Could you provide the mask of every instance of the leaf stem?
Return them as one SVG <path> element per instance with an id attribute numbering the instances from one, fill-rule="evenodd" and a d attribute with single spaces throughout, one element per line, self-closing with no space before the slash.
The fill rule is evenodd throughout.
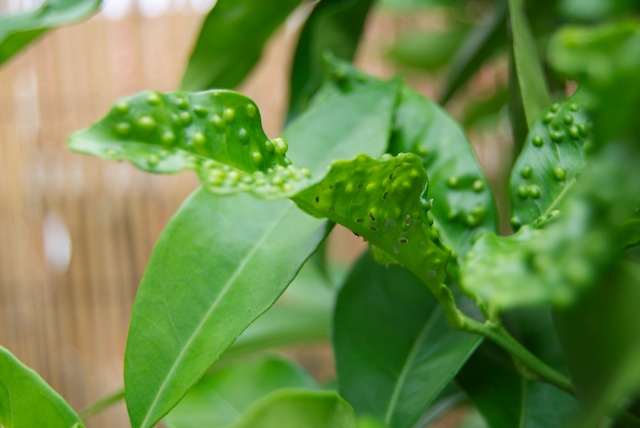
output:
<path id="1" fill-rule="evenodd" d="M 87 406 L 78 412 L 79 417 L 84 421 L 92 417 L 122 400 L 125 395 L 123 387 L 110 394 L 101 398 L 95 402 Z"/>

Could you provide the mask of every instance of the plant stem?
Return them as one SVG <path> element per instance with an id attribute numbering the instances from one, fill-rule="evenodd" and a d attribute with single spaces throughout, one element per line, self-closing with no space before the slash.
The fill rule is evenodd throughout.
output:
<path id="1" fill-rule="evenodd" d="M 124 398 L 124 388 L 121 388 L 116 391 L 108 395 L 89 405 L 78 412 L 79 417 L 83 420 L 89 419 L 98 413 L 106 409 L 115 404 Z"/>

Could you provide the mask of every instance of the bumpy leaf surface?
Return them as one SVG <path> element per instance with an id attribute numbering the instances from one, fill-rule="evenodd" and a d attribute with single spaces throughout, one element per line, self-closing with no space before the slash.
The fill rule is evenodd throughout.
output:
<path id="1" fill-rule="evenodd" d="M 562 205 L 586 164 L 586 152 L 588 148 L 591 126 L 586 110 L 575 95 L 564 103 L 557 103 L 542 113 L 531 128 L 522 151 L 514 165 L 510 180 L 511 203 L 513 208 L 512 225 L 516 228 L 527 224 L 540 227 L 557 217 L 561 212 Z"/>
<path id="2" fill-rule="evenodd" d="M 252 0 L 218 0 L 205 19 L 194 47 L 181 86 L 183 90 L 194 91 L 217 88 L 232 88 L 241 82 L 252 69 L 259 59 L 264 45 L 272 34 L 302 0 L 280 0 L 274 1 Z"/>
<path id="3" fill-rule="evenodd" d="M 45 427 L 58 428 L 80 428 L 84 426 L 79 418 L 67 403 L 35 372 L 26 366 L 7 350 L 0 346 L 0 425 L 9 428 Z"/>
<path id="4" fill-rule="evenodd" d="M 16 14 L 0 15 L 0 65 L 50 29 L 84 19 L 94 13 L 98 8 L 101 2 L 100 0 L 44 0 L 39 7 L 34 10 Z"/>

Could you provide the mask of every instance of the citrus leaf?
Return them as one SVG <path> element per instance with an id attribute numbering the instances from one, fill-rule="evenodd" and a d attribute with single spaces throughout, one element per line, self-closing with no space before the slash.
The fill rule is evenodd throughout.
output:
<path id="1" fill-rule="evenodd" d="M 232 425 L 232 428 L 289 428 L 312 427 L 356 428 L 358 425 L 353 411 L 349 404 L 334 391 L 313 391 L 298 389 L 283 389 L 272 393 L 256 403 L 245 412 L 242 419 Z"/>
<path id="2" fill-rule="evenodd" d="M 264 46 L 268 39 L 293 10 L 300 4 L 302 0 L 281 0 L 270 2 L 259 0 L 218 0 L 205 19 L 190 57 L 181 85 L 181 90 L 194 91 L 216 88 L 233 88 L 243 80 L 259 60 Z"/>
<path id="3" fill-rule="evenodd" d="M 383 267 L 374 262 L 370 255 L 364 255 L 355 266 L 338 294 L 333 325 L 333 339 L 340 392 L 351 404 L 360 416 L 372 415 L 384 421 L 384 427 L 404 427 L 413 426 L 456 374 L 459 369 L 481 341 L 479 336 L 456 332 L 450 328 L 443 313 L 436 300 L 415 276 L 399 266 Z"/>
<path id="4" fill-rule="evenodd" d="M 25 365 L 6 349 L 0 346 L 0 425 L 9 428 L 29 427 L 80 428 L 85 426 L 73 410 L 58 393 L 53 390 L 37 373 Z"/>
<path id="5" fill-rule="evenodd" d="M 101 0 L 43 0 L 39 7 L 33 10 L 17 14 L 0 15 L 0 64 L 5 62 L 30 43 L 38 38 L 50 29 L 82 20 L 93 14 L 100 7 Z"/>
<path id="6" fill-rule="evenodd" d="M 335 161 L 322 181 L 296 195 L 293 199 L 303 210 L 329 219 L 346 227 L 395 259 L 425 281 L 432 291 L 440 287 L 445 278 L 445 268 L 450 252 L 440 243 L 437 233 L 432 230 L 429 209 L 431 204 L 427 197 L 427 177 L 420 159 L 413 154 L 402 154 L 395 157 L 387 155 L 378 161 L 363 154 L 351 161 Z"/>
<path id="7" fill-rule="evenodd" d="M 586 154 L 591 127 L 588 114 L 578 94 L 564 102 L 554 104 L 551 108 L 544 111 L 531 127 L 523 148 L 512 169 L 510 181 L 510 194 L 513 211 L 511 222 L 514 228 L 529 224 L 539 227 L 558 216 L 563 202 L 569 194 L 578 176 L 586 166 Z"/>
<path id="8" fill-rule="evenodd" d="M 192 428 L 213 427 L 222 428 L 230 425 L 241 418 L 241 414 L 255 402 L 270 393 L 282 388 L 317 388 L 314 380 L 303 368 L 292 362 L 281 358 L 269 356 L 263 356 L 247 361 L 239 362 L 224 366 L 208 374 L 196 384 L 180 403 L 171 412 L 164 420 L 164 424 L 171 428 Z"/>

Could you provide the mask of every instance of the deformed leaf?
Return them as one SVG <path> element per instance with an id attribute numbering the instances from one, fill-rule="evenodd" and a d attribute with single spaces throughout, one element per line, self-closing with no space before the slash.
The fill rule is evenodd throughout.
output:
<path id="1" fill-rule="evenodd" d="M 0 425 L 7 428 L 34 427 L 71 428 L 80 428 L 84 426 L 78 416 L 59 394 L 52 389 L 36 372 L 26 366 L 7 350 L 0 346 Z"/>
<path id="2" fill-rule="evenodd" d="M 6 61 L 30 43 L 50 29 L 84 19 L 94 13 L 98 8 L 101 2 L 100 0 L 43 0 L 39 7 L 34 10 L 16 14 L 0 15 L 0 65 Z"/>
<path id="3" fill-rule="evenodd" d="M 586 153 L 589 143 L 591 124 L 586 110 L 577 95 L 562 103 L 556 103 L 549 109 L 544 111 L 531 128 L 522 151 L 515 163 L 511 173 L 510 184 L 511 204 L 513 208 L 511 223 L 516 228 L 526 224 L 540 227 L 557 217 L 561 212 L 561 206 L 586 164 Z"/>
<path id="4" fill-rule="evenodd" d="M 190 57 L 188 65 L 182 80 L 181 89 L 191 91 L 218 88 L 232 88 L 241 82 L 251 70 L 260 58 L 264 45 L 272 34 L 294 9 L 300 4 L 302 0 L 282 0 L 274 1 L 252 0 L 218 0 L 205 19 Z"/>
<path id="5" fill-rule="evenodd" d="M 249 409 L 237 423 L 233 424 L 231 428 L 293 428 L 308 427 L 357 428 L 358 425 L 352 407 L 334 391 L 315 391 L 299 389 L 283 389 L 272 393 L 253 405 Z"/>
<path id="6" fill-rule="evenodd" d="M 195 385 L 185 397 L 163 421 L 170 428 L 194 428 L 211 427 L 222 428 L 230 425 L 242 418 L 241 414 L 254 403 L 273 391 L 283 388 L 305 388 L 312 389 L 317 387 L 313 378 L 304 369 L 290 361 L 278 357 L 264 356 L 247 361 L 243 361 L 224 366 L 208 374 Z"/>
<path id="7" fill-rule="evenodd" d="M 432 220 L 429 211 L 431 203 L 427 198 L 427 177 L 420 159 L 412 154 L 402 154 L 395 157 L 387 155 L 378 161 L 363 154 L 351 161 L 336 161 L 322 181 L 296 195 L 293 200 L 305 211 L 325 217 L 348 228 L 391 256 L 421 278 L 434 290 L 442 284 L 445 278 L 445 268 L 449 255 L 448 249 L 441 244 L 437 232 L 431 228 Z"/>
<path id="8" fill-rule="evenodd" d="M 111 160 L 128 160 L 142 170 L 155 173 L 174 173 L 184 170 L 195 170 L 206 190 L 216 194 L 231 194 L 241 192 L 248 192 L 266 199 L 282 198 L 296 193 L 309 178 L 310 171 L 293 167 L 285 155 L 288 146 L 285 141 L 278 138 L 271 140 L 264 133 L 259 112 L 254 102 L 242 95 L 231 91 L 208 91 L 197 93 L 174 92 L 163 94 L 149 91 L 138 94 L 117 103 L 105 117 L 90 128 L 76 132 L 70 137 L 69 148 L 75 151 Z"/>
<path id="9" fill-rule="evenodd" d="M 340 392 L 354 408 L 359 416 L 372 415 L 383 421 L 385 427 L 409 427 L 414 425 L 454 376 L 482 339 L 478 336 L 454 331 L 449 326 L 442 310 L 433 296 L 413 274 L 398 266 L 384 267 L 374 262 L 370 255 L 364 255 L 355 266 L 338 294 L 333 323 L 333 339 Z"/>

